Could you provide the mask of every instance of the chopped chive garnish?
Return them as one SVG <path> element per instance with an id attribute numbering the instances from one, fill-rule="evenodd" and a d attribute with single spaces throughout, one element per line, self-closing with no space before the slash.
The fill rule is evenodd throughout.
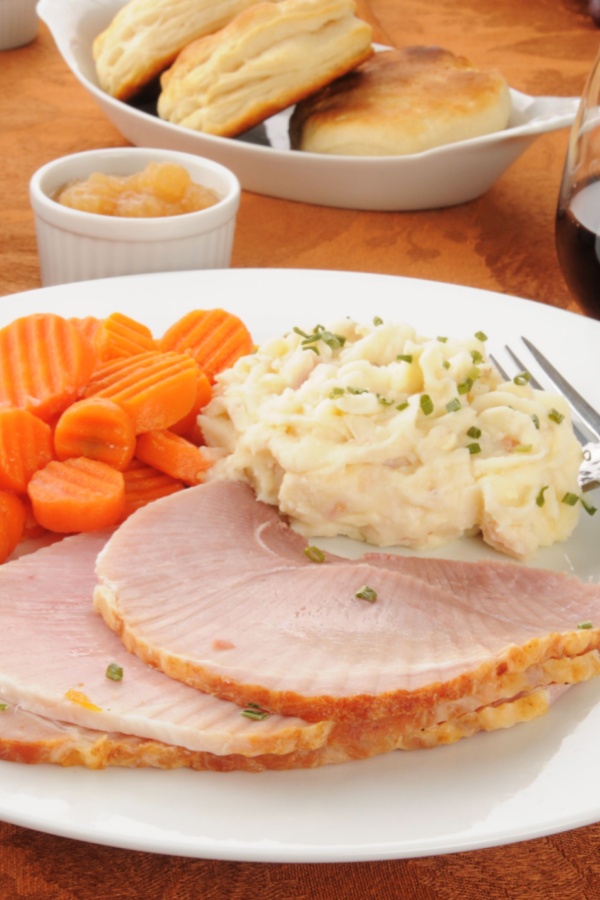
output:
<path id="1" fill-rule="evenodd" d="M 444 360 L 442 364 L 443 368 L 447 370 L 449 370 L 451 366 L 450 362 L 448 360 Z"/>
<path id="2" fill-rule="evenodd" d="M 527 453 L 531 452 L 533 448 L 533 444 L 518 444 L 513 448 L 513 452 L 520 453 Z"/>
<path id="3" fill-rule="evenodd" d="M 521 386 L 527 384 L 530 380 L 531 376 L 529 372 L 523 371 L 515 376 L 512 381 L 517 385 Z"/>
<path id="4" fill-rule="evenodd" d="M 448 402 L 445 407 L 447 412 L 453 412 L 457 411 L 461 409 L 461 404 L 459 398 L 455 398 Z"/>
<path id="5" fill-rule="evenodd" d="M 468 450 L 471 455 L 477 454 L 481 452 L 481 447 L 479 443 L 475 442 L 474 442 L 467 445 Z"/>
<path id="6" fill-rule="evenodd" d="M 407 408 L 409 405 L 408 401 L 404 401 L 396 405 L 396 410 L 401 411 Z"/>
<path id="7" fill-rule="evenodd" d="M 392 399 L 386 398 L 380 395 L 377 395 L 377 399 L 380 404 L 384 406 L 388 406 L 393 404 L 394 402 Z"/>
<path id="8" fill-rule="evenodd" d="M 473 350 L 472 352 L 471 350 L 471 355 L 473 362 L 477 364 L 483 362 L 483 356 L 481 352 L 477 350 Z"/>
<path id="9" fill-rule="evenodd" d="M 466 380 L 457 385 L 457 390 L 460 395 L 467 394 L 471 389 L 473 385 L 473 378 L 467 378 Z"/>
<path id="10" fill-rule="evenodd" d="M 343 347 L 346 341 L 344 336 L 332 333 L 327 330 L 321 325 L 316 325 L 311 334 L 308 334 L 297 327 L 292 330 L 303 338 L 302 343 L 303 349 L 312 349 L 319 355 L 319 349 L 315 345 L 317 341 L 322 341 L 332 349 L 339 349 Z"/>
<path id="11" fill-rule="evenodd" d="M 377 597 L 377 592 L 366 584 L 355 593 L 355 597 L 359 599 L 365 600 L 372 603 L 376 601 Z"/>
<path id="12" fill-rule="evenodd" d="M 347 339 L 343 336 L 331 333 L 327 331 L 323 331 L 319 336 L 320 340 L 322 340 L 332 349 L 339 349 L 343 347 Z"/>
<path id="13" fill-rule="evenodd" d="M 242 711 L 241 714 L 247 718 L 254 720 L 262 720 L 266 719 L 270 715 L 267 711 L 263 709 L 257 704 L 253 703 L 249 703 Z"/>
<path id="14" fill-rule="evenodd" d="M 539 430 L 540 426 L 540 422 L 539 418 L 536 414 L 532 414 L 531 417 L 533 423 L 536 429 Z"/>
<path id="15" fill-rule="evenodd" d="M 380 316 L 375 316 L 373 319 L 373 325 L 376 326 L 383 324 L 383 320 Z"/>
<path id="16" fill-rule="evenodd" d="M 561 424 L 564 419 L 564 415 L 554 408 L 552 408 L 548 414 L 549 419 L 557 424 Z"/>
<path id="17" fill-rule="evenodd" d="M 562 499 L 562 502 L 570 506 L 575 506 L 579 499 L 578 495 L 571 492 L 566 492 Z"/>
<path id="18" fill-rule="evenodd" d="M 429 415 L 433 412 L 434 408 L 433 402 L 428 394 L 422 394 L 420 398 L 420 407 L 422 411 L 425 415 Z"/>
<path id="19" fill-rule="evenodd" d="M 480 437 L 482 433 L 480 429 L 475 426 L 471 426 L 466 432 L 468 436 L 476 439 Z"/>
<path id="20" fill-rule="evenodd" d="M 596 507 L 586 502 L 583 497 L 580 496 L 571 492 L 567 492 L 562 498 L 562 502 L 571 506 L 575 506 L 579 500 L 586 512 L 590 515 L 594 515 L 597 511 Z"/>
<path id="21" fill-rule="evenodd" d="M 541 488 L 536 497 L 535 503 L 539 508 L 543 507 L 545 503 L 545 499 L 544 495 L 546 490 L 548 490 L 549 486 L 550 485 L 546 485 Z"/>
<path id="22" fill-rule="evenodd" d="M 478 331 L 475 333 L 475 337 L 482 342 L 484 342 L 488 340 L 488 338 L 486 334 L 482 331 Z"/>
<path id="23" fill-rule="evenodd" d="M 311 561 L 317 563 L 323 563 L 325 559 L 325 555 L 323 551 L 319 548 L 315 546 L 311 545 L 304 548 L 304 552 L 307 558 Z"/>
<path id="24" fill-rule="evenodd" d="M 366 389 L 351 386 L 347 386 L 347 391 L 349 394 L 356 395 L 367 393 L 368 393 L 368 390 Z"/>
<path id="25" fill-rule="evenodd" d="M 337 397 L 341 396 L 345 393 L 345 389 L 341 387 L 334 387 L 331 391 L 329 395 L 330 400 L 331 399 L 335 399 Z"/>
<path id="26" fill-rule="evenodd" d="M 396 360 L 411 363 L 413 362 L 413 354 L 399 354 L 396 356 Z"/>
<path id="27" fill-rule="evenodd" d="M 597 508 L 590 504 L 589 504 L 581 497 L 580 499 L 583 507 L 586 512 L 589 515 L 593 515 L 597 512 Z"/>
<path id="28" fill-rule="evenodd" d="M 113 681 L 123 681 L 123 668 L 116 663 L 112 662 L 107 667 L 105 674 L 107 678 Z"/>
<path id="29" fill-rule="evenodd" d="M 8 708 L 8 704 L 6 703 L 0 703 L 0 711 L 6 711 Z"/>
<path id="30" fill-rule="evenodd" d="M 589 629 L 593 628 L 593 625 L 591 621 L 587 620 L 588 621 L 583 621 L 577 624 L 577 628 L 580 629 Z"/>
<path id="31" fill-rule="evenodd" d="M 448 339 L 446 336 L 439 336 L 438 335 L 437 340 L 442 343 L 446 343 Z"/>

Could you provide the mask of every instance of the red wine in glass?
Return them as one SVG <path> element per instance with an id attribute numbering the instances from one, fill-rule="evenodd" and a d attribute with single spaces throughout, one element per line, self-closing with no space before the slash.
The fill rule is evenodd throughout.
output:
<path id="1" fill-rule="evenodd" d="M 565 280 L 569 288 L 585 312 L 592 317 L 600 319 L 600 178 L 595 178 L 575 186 L 570 194 L 565 198 L 561 198 L 557 210 L 555 233 L 558 257 Z"/>

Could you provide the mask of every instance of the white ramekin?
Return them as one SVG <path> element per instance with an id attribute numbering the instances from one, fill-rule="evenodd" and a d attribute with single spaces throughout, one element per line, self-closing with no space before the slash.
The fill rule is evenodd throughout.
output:
<path id="1" fill-rule="evenodd" d="M 25 45 L 33 41 L 37 35 L 39 22 L 36 11 L 37 0 L 0 0 L 0 50 L 14 49 Z"/>
<path id="2" fill-rule="evenodd" d="M 237 213 L 240 201 L 240 184 L 235 175 L 225 167 L 210 160 L 181 152 L 150 148 L 124 147 L 88 151 L 57 159 L 45 165 L 34 174 L 30 183 L 30 200 L 34 213 L 42 282 L 44 286 L 84 280 L 150 272 L 226 268 L 230 264 Z M 148 162 L 177 162 L 185 167 L 194 181 L 214 190 L 221 198 L 217 204 L 206 209 L 177 216 L 146 218 L 121 218 L 79 211 L 63 206 L 53 199 L 57 191 L 73 179 L 84 179 L 94 172 L 125 176 L 142 171 Z"/>

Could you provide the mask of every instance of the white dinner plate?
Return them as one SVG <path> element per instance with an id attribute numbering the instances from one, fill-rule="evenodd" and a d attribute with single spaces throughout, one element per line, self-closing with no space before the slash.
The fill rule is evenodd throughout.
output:
<path id="1" fill-rule="evenodd" d="M 485 193 L 510 165 L 543 133 L 571 125 L 579 102 L 578 98 L 540 97 L 535 99 L 513 89 L 511 120 L 506 130 L 409 156 L 369 158 L 321 155 L 290 150 L 287 129 L 291 110 L 285 111 L 238 139 L 228 139 L 200 133 L 161 120 L 149 112 L 156 104 L 134 105 L 115 100 L 99 88 L 92 53 L 92 41 L 110 22 L 125 0 L 40 0 L 37 9 L 39 17 L 48 25 L 58 48 L 69 68 L 124 137 L 135 145 L 174 149 L 206 156 L 232 169 L 246 190 L 281 198 L 334 207 L 377 210 L 410 210 L 449 206 L 471 200 Z M 453 52 L 460 53 L 461 47 L 450 47 Z"/>
<path id="2" fill-rule="evenodd" d="M 600 821 L 600 679 L 571 688 L 542 719 L 501 732 L 480 734 L 451 746 L 412 752 L 397 752 L 369 760 L 311 770 L 254 774 L 140 770 L 88 770 L 0 763 L 0 819 L 50 833 L 119 847 L 193 857 L 270 862 L 352 861 L 409 857 L 473 849 L 528 839 Z M 502 357 L 504 341 L 517 344 L 521 333 L 534 339 L 596 407 L 600 407 L 600 323 L 528 301 L 475 289 L 390 276 L 305 270 L 230 270 L 136 276 L 53 287 L 3 298 L 0 302 L 0 325 L 29 312 L 48 310 L 68 316 L 122 311 L 149 324 L 157 336 L 182 313 L 194 307 L 222 306 L 244 317 L 257 342 L 298 325 L 307 329 L 345 314 L 369 322 L 373 316 L 412 323 L 422 334 L 468 336 L 481 329 L 488 333 L 490 350 Z M 538 554 L 535 564 L 574 572 L 582 577 L 600 580 L 599 518 L 584 515 L 572 539 Z M 438 555 L 468 558 L 494 555 L 478 541 L 464 539 L 444 548 Z"/>

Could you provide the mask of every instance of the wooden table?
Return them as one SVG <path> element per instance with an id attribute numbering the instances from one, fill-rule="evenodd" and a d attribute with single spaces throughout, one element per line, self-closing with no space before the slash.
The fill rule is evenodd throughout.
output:
<path id="1" fill-rule="evenodd" d="M 259 864 L 176 858 L 95 846 L 0 823 L 0 897 L 63 900 L 98 897 L 161 900 L 198 900 L 317 898 L 423 898 L 473 900 L 477 898 L 600 898 L 600 824 L 507 847 L 423 858 L 348 864 Z M 541 137 L 482 199 L 455 208 L 413 213 L 358 212 L 317 207 L 244 193 L 232 259 L 234 267 L 286 267 L 342 269 L 397 274 L 480 287 L 578 311 L 562 279 L 554 251 L 554 212 L 568 136 L 565 130 Z M 463 54 L 479 65 L 500 67 L 513 87 L 533 95 L 579 95 L 597 50 L 599 35 L 581 0 L 406 0 L 362 0 L 359 11 L 374 27 L 375 40 L 394 45 L 437 43 Z M 72 152 L 125 143 L 64 65 L 43 25 L 35 42 L 26 48 L 0 54 L 0 193 L 2 197 L 2 226 L 0 242 L 0 292 L 18 315 L 18 297 L 9 295 L 40 286 L 33 220 L 28 201 L 28 179 L 45 161 Z M 573 790 L 584 790 L 574 771 Z"/>

